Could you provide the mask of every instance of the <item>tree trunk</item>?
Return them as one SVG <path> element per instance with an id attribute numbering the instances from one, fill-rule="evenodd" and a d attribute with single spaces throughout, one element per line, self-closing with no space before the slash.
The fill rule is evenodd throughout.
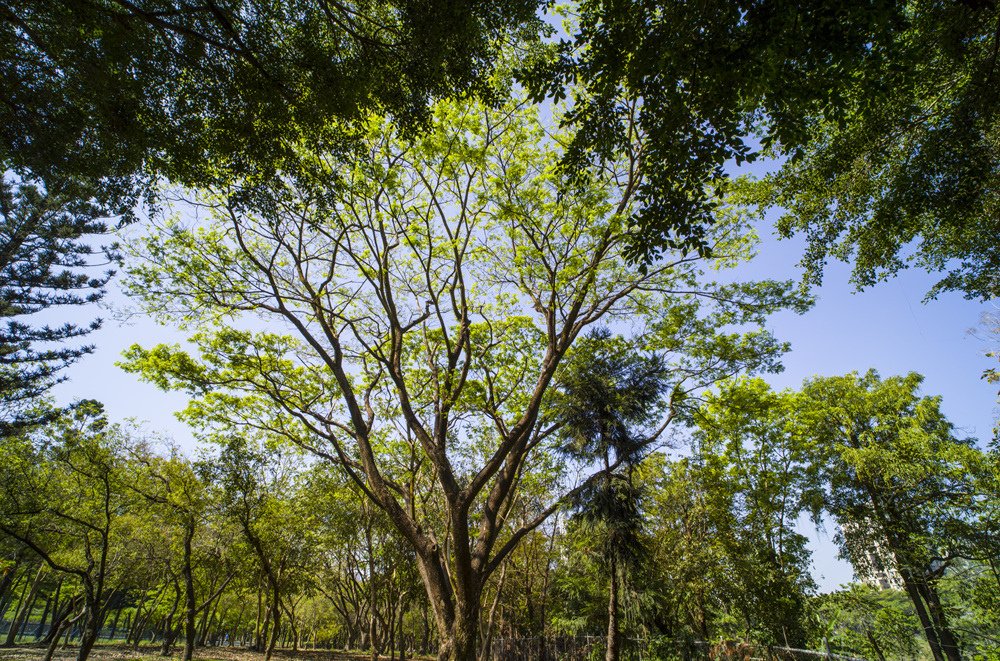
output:
<path id="1" fill-rule="evenodd" d="M 886 661 L 886 657 L 884 655 L 873 634 L 871 629 L 865 628 L 865 634 L 873 650 L 877 656 L 879 661 Z"/>
<path id="2" fill-rule="evenodd" d="M 191 522 L 185 529 L 183 561 L 183 575 L 185 586 L 185 645 L 183 655 L 183 661 L 192 661 L 196 638 L 196 604 L 192 562 L 192 542 L 194 534 L 194 526 Z"/>
<path id="3" fill-rule="evenodd" d="M 18 609 L 16 610 L 5 640 L 2 647 L 13 647 L 24 623 L 28 619 L 33 602 L 44 574 L 44 566 L 40 566 L 36 575 L 29 588 L 26 583 L 25 589 L 22 593 Z"/>
<path id="4" fill-rule="evenodd" d="M 258 587 L 257 598 L 257 612 L 254 629 L 254 640 L 252 648 L 255 651 L 263 651 L 262 627 L 266 627 L 266 622 L 262 622 L 263 609 L 262 596 L 262 590 Z"/>
<path id="5" fill-rule="evenodd" d="M 161 656 L 169 656 L 176 636 L 173 621 L 179 606 L 181 596 L 179 586 L 175 578 L 174 582 L 175 588 L 175 598 L 170 611 L 163 622 L 162 629 L 162 635 Z"/>
<path id="6" fill-rule="evenodd" d="M 34 640 L 36 642 L 42 637 L 42 633 L 47 619 L 48 619 L 53 603 L 53 598 L 46 598 L 42 613 L 35 629 Z"/>
<path id="7" fill-rule="evenodd" d="M 918 587 L 927 603 L 928 609 L 941 645 L 941 651 L 949 661 L 961 661 L 962 658 L 958 642 L 948 623 L 947 618 L 934 585 L 923 579 Z"/>
<path id="8" fill-rule="evenodd" d="M 86 611 L 84 617 L 84 625 L 81 635 L 77 656 L 77 661 L 86 661 L 99 635 L 100 617 L 98 605 L 95 600 L 87 604 Z"/>
<path id="9" fill-rule="evenodd" d="M 456 605 L 454 618 L 451 624 L 443 633 L 438 654 L 438 661 L 477 661 L 477 646 L 479 634 L 479 598 L 466 600 Z"/>
<path id="10" fill-rule="evenodd" d="M 610 571 L 608 613 L 608 623 L 605 661 L 618 661 L 620 655 L 619 642 L 619 623 L 618 618 L 619 584 L 616 558 L 613 553 L 610 558 Z"/>
<path id="11" fill-rule="evenodd" d="M 68 630 L 83 614 L 82 612 L 74 617 L 69 617 L 73 607 L 77 599 L 70 599 L 63 616 L 59 617 L 58 620 L 54 617 L 52 627 L 50 631 L 51 640 L 49 641 L 46 653 L 43 661 L 52 661 L 55 651 L 59 644 L 59 640 L 64 631 Z"/>
<path id="12" fill-rule="evenodd" d="M 269 610 L 271 615 L 271 625 L 272 625 L 270 637 L 265 654 L 265 661 L 270 661 L 280 633 L 280 614 L 281 610 L 280 597 L 280 592 L 275 581 L 271 582 L 273 604 L 272 602 Z"/>
<path id="13" fill-rule="evenodd" d="M 924 603 L 912 572 L 907 567 L 900 567 L 899 572 L 904 584 L 904 588 L 908 595 L 920 622 L 932 654 L 935 661 L 946 661 L 943 653 L 936 629 Z"/>

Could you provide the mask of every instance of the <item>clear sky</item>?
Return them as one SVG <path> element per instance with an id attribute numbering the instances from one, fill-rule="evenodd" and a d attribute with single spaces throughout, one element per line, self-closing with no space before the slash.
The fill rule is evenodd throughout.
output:
<path id="1" fill-rule="evenodd" d="M 774 317 L 771 326 L 778 336 L 792 343 L 792 351 L 784 358 L 785 371 L 768 379 L 777 387 L 798 387 L 805 378 L 815 375 L 833 375 L 876 368 L 883 376 L 916 371 L 926 376 L 923 393 L 943 395 L 943 410 L 964 435 L 977 437 L 983 445 L 990 437 L 997 411 L 996 388 L 979 377 L 992 362 L 984 356 L 988 345 L 968 332 L 978 326 L 983 311 L 996 311 L 993 305 L 970 302 L 952 293 L 925 304 L 921 300 L 935 279 L 927 274 L 911 270 L 866 292 L 852 293 L 847 281 L 849 273 L 847 266 L 835 263 L 828 271 L 823 288 L 818 288 L 815 308 L 801 316 L 783 312 Z M 62 402 L 84 397 L 103 400 L 112 419 L 134 418 L 148 422 L 149 430 L 166 433 L 187 450 L 196 447 L 189 430 L 172 416 L 185 405 L 184 394 L 164 393 L 113 366 L 123 350 L 135 342 L 147 347 L 162 342 L 183 342 L 183 336 L 173 329 L 161 327 L 148 318 L 136 317 L 123 324 L 110 313 L 129 304 L 113 286 L 106 300 L 105 327 L 90 337 L 97 350 L 65 373 L 70 379 L 55 389 L 55 397 Z M 767 229 L 759 257 L 740 271 L 747 278 L 799 276 L 795 265 L 803 248 L 797 241 L 776 241 Z M 816 531 L 809 523 L 799 526 L 813 541 L 815 579 L 823 592 L 851 580 L 850 566 L 836 558 L 831 525 L 826 532 Z"/>

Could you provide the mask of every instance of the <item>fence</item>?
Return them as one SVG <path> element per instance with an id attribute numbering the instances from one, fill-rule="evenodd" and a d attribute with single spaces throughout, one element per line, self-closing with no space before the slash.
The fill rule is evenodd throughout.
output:
<path id="1" fill-rule="evenodd" d="M 841 655 L 833 653 L 784 647 L 763 646 L 750 643 L 731 641 L 713 644 L 704 641 L 678 640 L 666 638 L 654 638 L 642 639 L 626 638 L 621 641 L 621 661 L 866 661 L 856 657 Z M 601 661 L 605 654 L 605 638 L 600 636 L 501 638 L 492 641 L 489 652 L 489 661 Z"/>
<path id="2" fill-rule="evenodd" d="M 22 626 L 17 638 L 21 642 L 28 642 L 44 638 L 50 630 L 50 623 L 25 622 Z M 125 640 L 129 631 L 124 627 L 112 627 L 108 626 L 101 629 L 98 636 L 99 640 Z M 12 623 L 8 621 L 0 621 L 0 638 L 6 636 Z M 80 625 L 76 624 L 69 631 L 70 640 L 80 637 Z M 155 638 L 158 633 L 154 630 L 146 628 L 140 639 Z"/>

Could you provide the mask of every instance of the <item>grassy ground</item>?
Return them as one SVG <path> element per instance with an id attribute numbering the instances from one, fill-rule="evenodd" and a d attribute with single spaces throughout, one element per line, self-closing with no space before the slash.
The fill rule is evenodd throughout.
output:
<path id="1" fill-rule="evenodd" d="M 94 648 L 89 658 L 90 661 L 164 661 L 169 657 L 159 656 L 159 646 L 140 647 L 139 651 L 129 647 L 114 645 L 99 645 Z M 275 650 L 271 661 L 369 661 L 371 655 L 327 651 L 323 650 L 305 650 L 294 653 L 289 650 Z M 210 648 L 196 649 L 193 661 L 263 661 L 263 654 L 236 648 Z M 0 649 L 0 661 L 34 661 L 44 658 L 45 648 L 29 646 L 19 646 L 15 648 Z M 71 648 L 56 651 L 53 661 L 73 661 L 76 657 L 76 648 Z M 182 648 L 176 647 L 172 659 L 180 659 Z"/>

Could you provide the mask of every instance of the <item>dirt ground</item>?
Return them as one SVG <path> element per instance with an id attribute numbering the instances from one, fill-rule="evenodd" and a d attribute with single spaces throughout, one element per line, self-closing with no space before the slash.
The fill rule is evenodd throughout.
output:
<path id="1" fill-rule="evenodd" d="M 118 646 L 96 646 L 92 652 L 88 661 L 164 661 L 168 658 L 180 659 L 182 649 L 176 648 L 172 657 L 160 657 L 158 647 L 143 647 L 136 651 L 130 647 Z M 324 650 L 305 650 L 294 653 L 288 650 L 275 650 L 271 661 L 370 661 L 370 655 L 335 652 Z M 238 648 L 210 648 L 196 649 L 193 661 L 263 661 L 263 654 Z M 45 648 L 23 646 L 9 649 L 0 649 L 0 661 L 36 661 L 44 658 Z M 55 652 L 54 661 L 74 661 L 76 657 L 76 649 L 71 647 Z"/>

